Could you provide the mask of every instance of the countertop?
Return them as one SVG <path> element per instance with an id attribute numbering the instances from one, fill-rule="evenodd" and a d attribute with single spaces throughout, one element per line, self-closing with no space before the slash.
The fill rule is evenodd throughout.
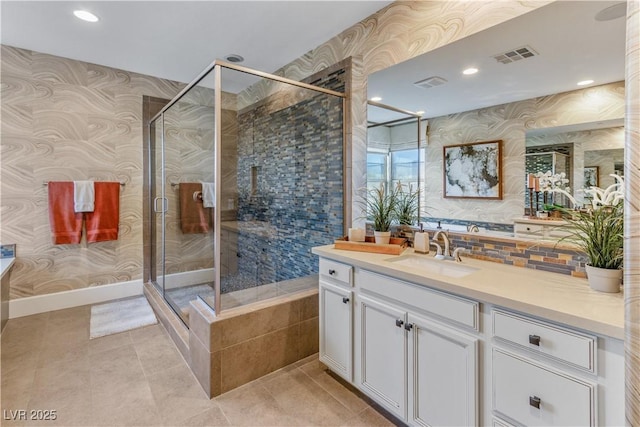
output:
<path id="1" fill-rule="evenodd" d="M 333 245 L 314 247 L 311 252 L 319 256 L 350 264 L 371 271 L 487 303 L 518 311 L 602 335 L 624 340 L 624 301 L 622 293 L 612 294 L 597 292 L 590 289 L 586 279 L 576 278 L 570 276 L 495 263 L 462 257 L 463 264 L 479 269 L 466 276 L 455 278 L 441 275 L 420 267 L 402 266 L 390 261 L 395 256 L 335 249 Z M 413 248 L 405 249 L 401 256 L 414 255 Z M 433 257 L 433 255 L 424 255 L 414 254 L 418 256 Z M 454 261 L 438 261 L 446 264 Z"/>
<path id="2" fill-rule="evenodd" d="M 546 219 L 526 217 L 513 218 L 514 223 L 525 223 L 542 225 L 549 226 L 561 226 L 570 225 L 570 223 L 561 219 Z"/>
<path id="3" fill-rule="evenodd" d="M 14 263 L 15 259 L 14 257 L 9 257 L 11 258 L 1 258 L 0 261 L 0 279 L 4 277 L 5 273 L 9 271 L 11 267 Z"/>

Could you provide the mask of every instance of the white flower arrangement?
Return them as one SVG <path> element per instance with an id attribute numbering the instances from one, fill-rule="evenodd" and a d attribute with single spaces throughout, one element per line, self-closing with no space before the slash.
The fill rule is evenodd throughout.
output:
<path id="1" fill-rule="evenodd" d="M 552 192 L 556 189 L 561 189 L 567 192 L 571 191 L 570 187 L 568 186 L 569 180 L 564 172 L 556 174 L 552 174 L 551 170 L 543 173 L 541 172 L 535 174 L 539 181 L 540 189 L 541 191 Z"/>
<path id="2" fill-rule="evenodd" d="M 605 206 L 615 206 L 619 203 L 624 200 L 624 177 L 614 174 L 609 174 L 617 181 L 605 189 L 593 186 L 587 189 L 578 190 L 584 193 L 591 198 L 592 209 L 595 210 Z M 579 205 L 577 201 L 568 191 L 570 191 L 568 187 L 564 189 L 557 187 L 550 187 L 552 188 L 542 191 L 546 191 L 563 194 L 570 200 L 575 210 Z M 542 187 L 542 179 L 541 181 L 541 189 Z"/>

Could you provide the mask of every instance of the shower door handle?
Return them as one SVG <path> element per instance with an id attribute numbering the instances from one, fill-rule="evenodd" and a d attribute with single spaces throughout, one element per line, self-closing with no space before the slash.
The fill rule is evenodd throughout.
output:
<path id="1" fill-rule="evenodd" d="M 168 199 L 166 198 L 160 197 L 156 197 L 154 200 L 154 212 L 159 213 L 165 213 L 168 209 Z M 162 206 L 159 210 L 158 205 L 158 201 L 162 200 Z"/>

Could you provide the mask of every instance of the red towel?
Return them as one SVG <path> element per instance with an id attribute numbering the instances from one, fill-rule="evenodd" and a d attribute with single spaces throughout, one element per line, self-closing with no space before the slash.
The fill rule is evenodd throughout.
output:
<path id="1" fill-rule="evenodd" d="M 51 231 L 54 244 L 79 244 L 81 240 L 83 214 L 74 212 L 74 186 L 73 182 L 52 182 L 48 182 L 49 218 Z"/>
<path id="2" fill-rule="evenodd" d="M 180 221 L 181 230 L 183 234 L 187 234 L 208 233 L 212 227 L 212 214 L 208 211 L 213 211 L 213 208 L 204 208 L 201 198 L 198 200 L 194 200 L 194 193 L 202 192 L 202 185 L 199 183 L 179 183 Z"/>
<path id="3" fill-rule="evenodd" d="M 118 240 L 120 183 L 118 182 L 95 182 L 95 200 L 94 211 L 85 213 L 87 241 L 89 243 L 113 240 Z"/>

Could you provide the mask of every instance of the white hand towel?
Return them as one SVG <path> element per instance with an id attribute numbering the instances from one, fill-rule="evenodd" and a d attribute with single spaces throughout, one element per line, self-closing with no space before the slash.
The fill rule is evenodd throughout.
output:
<path id="1" fill-rule="evenodd" d="M 202 182 L 202 199 L 204 208 L 213 208 L 215 205 L 215 183 Z"/>
<path id="2" fill-rule="evenodd" d="M 76 213 L 81 212 L 93 212 L 94 210 L 95 197 L 94 182 L 92 181 L 74 181 L 74 209 Z"/>

